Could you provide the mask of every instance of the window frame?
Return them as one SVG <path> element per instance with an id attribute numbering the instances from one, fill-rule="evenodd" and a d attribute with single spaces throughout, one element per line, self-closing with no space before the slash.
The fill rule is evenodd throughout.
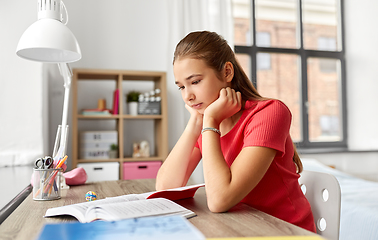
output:
<path id="1" fill-rule="evenodd" d="M 303 31 L 302 0 L 297 0 L 298 8 L 298 23 L 297 27 L 299 32 L 297 38 L 299 41 L 299 47 L 294 49 L 295 48 L 260 47 L 256 45 L 256 25 L 255 0 L 251 0 L 251 15 L 250 24 L 252 32 L 253 43 L 249 46 L 239 45 L 234 45 L 234 50 L 236 54 L 247 54 L 251 59 L 250 64 L 252 83 L 257 89 L 257 70 L 256 57 L 258 52 L 271 53 L 296 54 L 300 59 L 300 71 L 299 76 L 301 89 L 300 92 L 301 103 L 300 104 L 302 141 L 294 142 L 299 150 L 305 150 L 328 149 L 343 150 L 347 149 L 347 141 L 348 137 L 347 132 L 347 117 L 346 84 L 345 42 L 344 29 L 344 7 L 343 0 L 337 0 L 339 5 L 339 13 L 340 25 L 339 27 L 340 31 L 339 35 L 341 47 L 341 50 L 331 51 L 304 49 Z M 307 73 L 307 60 L 312 57 L 336 59 L 340 61 L 340 85 L 339 87 L 341 111 L 340 117 L 342 122 L 341 133 L 342 140 L 329 142 L 311 142 L 309 139 L 309 121 L 307 111 L 308 94 Z"/>

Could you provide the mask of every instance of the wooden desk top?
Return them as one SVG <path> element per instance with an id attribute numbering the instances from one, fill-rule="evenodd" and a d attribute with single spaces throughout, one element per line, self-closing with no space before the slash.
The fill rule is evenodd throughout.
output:
<path id="1" fill-rule="evenodd" d="M 75 218 L 67 216 L 63 217 L 43 218 L 46 211 L 49 208 L 72 204 L 76 203 L 85 202 L 85 193 L 88 191 L 93 191 L 97 193 L 98 199 L 134 193 L 141 193 L 154 191 L 155 187 L 155 179 L 144 179 L 142 180 L 125 180 L 101 182 L 72 187 L 68 190 L 62 190 L 62 199 L 51 201 L 34 201 L 31 194 L 27 197 L 13 213 L 0 225 L 0 239 L 35 239 L 38 235 L 45 223 L 52 223 L 72 221 L 77 221 Z M 304 235 L 316 236 L 316 234 L 271 216 L 242 203 L 237 205 L 225 213 L 211 213 L 208 209 L 206 201 L 205 188 L 200 188 L 197 192 L 194 198 L 186 199 L 177 201 L 177 203 L 195 212 L 198 215 L 188 220 L 203 233 L 207 238 L 232 237 L 269 236 Z"/>

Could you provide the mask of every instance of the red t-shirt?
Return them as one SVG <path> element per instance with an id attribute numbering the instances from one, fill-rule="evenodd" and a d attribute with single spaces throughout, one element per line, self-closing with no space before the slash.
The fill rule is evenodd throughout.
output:
<path id="1" fill-rule="evenodd" d="M 303 193 L 298 183 L 299 174 L 296 173 L 296 167 L 293 161 L 294 147 L 289 132 L 291 121 L 291 114 L 289 109 L 281 101 L 275 100 L 266 100 L 264 101 L 247 101 L 241 117 L 234 127 L 225 135 L 220 138 L 221 146 L 224 157 L 229 167 L 244 147 L 255 146 L 259 146 L 271 148 L 277 150 L 276 156 L 264 176 L 254 189 L 241 201 L 259 210 L 296 225 L 311 231 L 316 232 L 313 216 L 310 205 Z M 202 153 L 202 135 L 196 142 Z"/>

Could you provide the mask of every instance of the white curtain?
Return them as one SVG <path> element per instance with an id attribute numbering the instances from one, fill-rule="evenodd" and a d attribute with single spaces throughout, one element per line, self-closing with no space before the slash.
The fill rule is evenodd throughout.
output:
<path id="1" fill-rule="evenodd" d="M 170 127 L 169 132 L 171 132 L 169 146 L 171 149 L 179 138 L 184 129 L 189 118 L 189 114 L 185 108 L 184 103 L 178 90 L 174 83 L 174 79 L 172 65 L 173 55 L 175 47 L 179 41 L 189 33 L 193 31 L 207 30 L 216 32 L 224 37 L 233 49 L 233 22 L 231 4 L 231 0 L 167 0 L 169 29 L 169 35 L 167 59 L 168 59 L 167 78 L 168 98 L 168 107 L 170 110 L 169 115 L 169 119 L 174 119 L 175 124 L 169 124 Z M 202 164 L 201 162 L 191 177 L 194 182 L 203 182 Z"/>

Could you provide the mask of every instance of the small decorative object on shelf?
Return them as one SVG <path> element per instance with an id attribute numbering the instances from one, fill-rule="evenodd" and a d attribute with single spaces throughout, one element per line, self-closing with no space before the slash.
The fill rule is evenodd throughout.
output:
<path id="1" fill-rule="evenodd" d="M 138 143 L 136 142 L 133 143 L 133 153 L 132 157 L 150 157 L 150 150 L 149 143 L 146 141 L 142 141 Z"/>
<path id="2" fill-rule="evenodd" d="M 103 110 L 106 109 L 106 99 L 98 99 L 98 104 L 97 109 Z"/>
<path id="3" fill-rule="evenodd" d="M 161 102 L 160 89 L 156 89 L 149 92 L 139 95 L 139 99 L 138 114 L 143 115 L 160 115 L 161 113 Z"/>
<path id="4" fill-rule="evenodd" d="M 130 91 L 126 96 L 126 100 L 128 104 L 128 113 L 131 115 L 138 115 L 138 101 L 140 93 L 141 92 L 135 91 Z"/>
<path id="5" fill-rule="evenodd" d="M 118 145 L 116 144 L 111 144 L 110 149 L 108 152 L 108 154 L 109 158 L 114 159 L 114 158 L 118 158 Z"/>

